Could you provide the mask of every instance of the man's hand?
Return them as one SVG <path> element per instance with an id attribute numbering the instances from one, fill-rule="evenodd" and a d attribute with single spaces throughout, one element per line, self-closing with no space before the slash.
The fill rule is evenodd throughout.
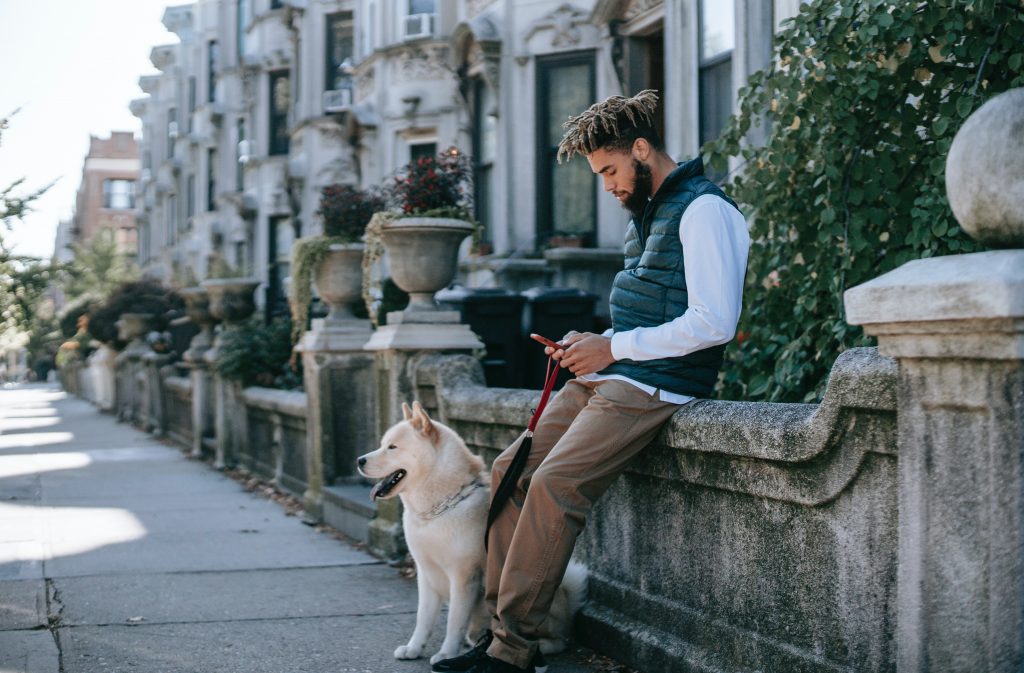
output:
<path id="1" fill-rule="evenodd" d="M 603 369 L 615 361 L 611 351 L 611 338 L 588 332 L 582 333 L 571 331 L 560 342 L 565 348 L 557 349 L 545 347 L 545 353 L 559 361 L 561 367 L 570 369 L 572 373 L 578 376 L 593 373 Z"/>

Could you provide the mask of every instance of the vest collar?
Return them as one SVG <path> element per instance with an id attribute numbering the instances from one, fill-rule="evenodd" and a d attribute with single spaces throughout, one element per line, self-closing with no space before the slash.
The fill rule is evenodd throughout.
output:
<path id="1" fill-rule="evenodd" d="M 651 200 L 656 200 L 661 196 L 674 192 L 677 186 L 683 181 L 697 176 L 704 175 L 704 165 L 701 157 L 699 156 L 689 161 L 678 163 L 676 168 L 667 176 Z"/>

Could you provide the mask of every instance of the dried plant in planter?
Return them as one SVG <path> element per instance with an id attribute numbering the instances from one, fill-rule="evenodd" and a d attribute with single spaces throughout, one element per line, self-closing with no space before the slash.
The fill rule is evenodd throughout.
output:
<path id="1" fill-rule="evenodd" d="M 368 224 L 375 213 L 385 208 L 385 197 L 376 190 L 362 190 L 349 185 L 330 185 L 321 189 L 321 198 L 317 214 L 323 222 L 323 235 L 302 238 L 294 244 L 292 250 L 292 278 L 290 304 L 292 319 L 292 341 L 297 342 L 306 328 L 310 303 L 312 298 L 311 285 L 313 276 L 329 252 L 331 245 L 361 243 Z"/>

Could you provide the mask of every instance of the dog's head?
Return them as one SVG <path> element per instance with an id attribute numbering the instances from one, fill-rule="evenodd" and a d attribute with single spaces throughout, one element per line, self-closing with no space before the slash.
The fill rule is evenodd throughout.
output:
<path id="1" fill-rule="evenodd" d="M 411 483 L 416 483 L 433 469 L 442 443 L 442 432 L 450 430 L 431 420 L 420 404 L 414 401 L 412 408 L 403 402 L 402 408 L 404 419 L 385 432 L 379 449 L 357 458 L 358 471 L 364 476 L 380 480 L 372 489 L 370 496 L 373 500 L 390 498 L 401 493 Z"/>

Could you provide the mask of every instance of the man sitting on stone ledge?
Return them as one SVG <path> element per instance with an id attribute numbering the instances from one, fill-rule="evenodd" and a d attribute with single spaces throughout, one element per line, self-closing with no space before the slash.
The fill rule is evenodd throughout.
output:
<path id="1" fill-rule="evenodd" d="M 745 220 L 733 202 L 705 176 L 701 158 L 678 164 L 668 155 L 651 121 L 658 97 L 648 89 L 629 99 L 615 95 L 567 121 L 558 157 L 581 154 L 632 217 L 626 230 L 625 269 L 616 275 L 610 297 L 611 329 L 602 334 L 571 332 L 560 341 L 564 348 L 545 350 L 576 375 L 549 404 L 536 428 L 531 452 L 517 488 L 489 531 L 485 592 L 492 628 L 468 654 L 435 663 L 433 671 L 471 671 L 475 673 L 533 672 L 540 663 L 536 631 L 545 618 L 591 507 L 631 460 L 650 441 L 680 406 L 711 393 L 722 365 L 725 345 L 733 338 L 740 313 L 749 237 Z M 508 467 L 522 438 L 497 457 L 492 468 L 492 494 Z"/>

